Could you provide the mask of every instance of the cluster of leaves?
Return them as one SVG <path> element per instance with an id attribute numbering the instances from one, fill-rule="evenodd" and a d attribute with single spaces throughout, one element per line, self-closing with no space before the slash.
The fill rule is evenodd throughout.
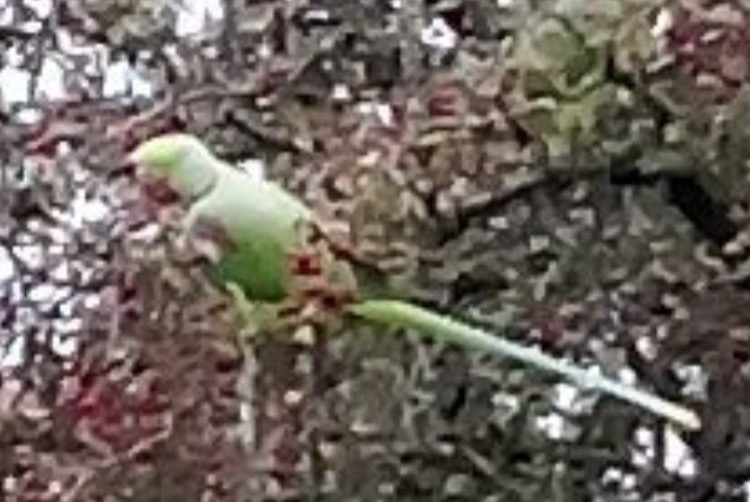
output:
<path id="1" fill-rule="evenodd" d="M 11 272 L 0 275 L 0 338 L 10 355 L 0 370 L 0 480 L 7 500 L 589 500 L 740 500 L 747 475 L 747 363 L 745 242 L 747 55 L 742 49 L 750 21 L 742 2 L 565 1 L 548 5 L 519 1 L 505 7 L 491 0 L 383 2 L 224 2 L 225 16 L 196 34 L 176 36 L 179 2 L 70 0 L 44 13 L 18 0 L 2 7 L 0 39 L 10 57 L 1 64 L 30 72 L 30 101 L 2 104 L 0 259 Z M 225 159 L 262 157 L 270 175 L 300 194 L 366 254 L 409 284 L 416 284 L 437 308 L 492 325 L 512 323 L 512 335 L 616 374 L 629 371 L 660 394 L 701 407 L 707 427 L 685 438 L 692 474 L 673 468 L 665 445 L 675 439 L 662 426 L 625 405 L 578 395 L 573 406 L 561 404 L 549 380 L 504 362 L 370 328 L 346 325 L 311 344 L 308 332 L 269 334 L 241 353 L 237 315 L 173 239 L 179 212 L 159 212 L 143 203 L 122 157 L 135 142 L 156 132 L 183 128 L 204 136 Z M 110 64 L 126 64 L 151 86 L 149 93 L 112 95 L 106 86 Z M 46 97 L 39 81 L 46 63 L 60 65 L 64 98 Z"/>

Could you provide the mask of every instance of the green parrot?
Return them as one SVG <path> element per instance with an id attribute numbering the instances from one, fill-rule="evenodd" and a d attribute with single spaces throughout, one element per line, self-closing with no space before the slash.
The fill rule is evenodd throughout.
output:
<path id="1" fill-rule="evenodd" d="M 296 295 L 318 295 L 322 301 L 333 302 L 358 293 L 365 283 L 372 294 L 387 289 L 388 278 L 376 266 L 361 259 L 351 250 L 328 239 L 309 208 L 288 191 L 258 175 L 240 170 L 216 158 L 200 140 L 193 136 L 184 134 L 168 134 L 145 142 L 130 155 L 130 161 L 143 169 L 139 174 L 145 190 L 153 199 L 166 203 L 181 199 L 190 205 L 184 224 L 185 237 L 212 265 L 211 274 L 221 284 L 230 283 L 238 287 L 248 301 L 276 303 Z"/>
<path id="2" fill-rule="evenodd" d="M 128 157 L 138 168 L 138 175 L 147 193 L 157 201 L 165 203 L 180 201 L 188 207 L 184 225 L 185 236 L 211 264 L 211 275 L 221 283 L 239 290 L 248 302 L 261 305 L 298 304 L 317 302 L 335 312 L 355 316 L 363 320 L 417 330 L 438 339 L 512 358 L 566 378 L 581 387 L 617 397 L 693 430 L 700 428 L 700 419 L 692 410 L 620 382 L 479 329 L 401 299 L 389 285 L 387 277 L 374 265 L 360 259 L 355 252 L 330 238 L 311 210 L 299 198 L 261 174 L 243 171 L 217 158 L 199 138 L 185 133 L 171 133 L 144 141 Z"/>

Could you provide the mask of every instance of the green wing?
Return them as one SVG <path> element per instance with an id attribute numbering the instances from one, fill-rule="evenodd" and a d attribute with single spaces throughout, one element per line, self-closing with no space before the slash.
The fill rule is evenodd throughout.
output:
<path id="1" fill-rule="evenodd" d="M 237 284 L 242 290 L 247 299 L 258 301 L 276 302 L 284 299 L 287 294 L 288 274 L 286 259 L 286 254 L 279 244 L 271 241 L 247 242 L 236 244 L 232 251 L 228 252 L 213 269 L 211 273 L 214 279 L 223 284 L 230 282 Z"/>
<path id="2" fill-rule="evenodd" d="M 253 301 L 280 301 L 288 295 L 291 279 L 288 264 L 289 256 L 305 241 L 304 222 L 310 220 L 311 214 L 303 204 L 280 187 L 262 180 L 256 180 L 236 171 L 222 171 L 221 177 L 215 188 L 193 207 L 199 219 L 210 221 L 221 229 L 226 241 L 221 247 L 220 257 L 213 271 L 214 278 L 222 283 L 233 282 L 242 289 L 247 299 Z"/>
<path id="3" fill-rule="evenodd" d="M 275 183 L 254 179 L 234 170 L 220 170 L 221 178 L 213 190 L 193 207 L 198 221 L 210 222 L 210 226 L 218 227 L 223 235 L 213 239 L 221 250 L 213 272 L 213 277 L 221 283 L 231 282 L 239 286 L 248 300 L 276 302 L 288 297 L 292 279 L 289 268 L 290 255 L 304 246 L 309 228 L 305 225 L 313 220 L 312 213 L 300 200 Z M 375 266 L 359 261 L 352 255 L 351 262 L 340 260 L 327 264 L 330 268 L 326 273 L 331 281 L 351 285 L 366 297 L 392 295 L 389 278 Z"/>

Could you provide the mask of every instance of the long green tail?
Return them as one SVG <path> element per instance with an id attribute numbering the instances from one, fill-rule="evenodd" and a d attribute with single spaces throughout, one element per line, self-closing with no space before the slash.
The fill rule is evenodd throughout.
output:
<path id="1" fill-rule="evenodd" d="M 565 377 L 580 387 L 587 389 L 593 389 L 619 398 L 672 421 L 690 430 L 697 430 L 701 427 L 700 419 L 694 411 L 633 387 L 585 370 L 575 365 L 547 355 L 536 349 L 522 346 L 516 343 L 408 303 L 391 300 L 370 300 L 352 305 L 348 308 L 351 313 L 368 320 L 423 331 L 438 339 L 455 342 L 461 345 L 473 347 L 494 354 L 499 354 L 516 359 L 543 370 Z"/>

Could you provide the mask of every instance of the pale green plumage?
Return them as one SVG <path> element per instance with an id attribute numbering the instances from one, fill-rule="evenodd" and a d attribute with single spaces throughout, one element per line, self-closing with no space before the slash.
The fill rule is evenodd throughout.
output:
<path id="1" fill-rule="evenodd" d="M 288 266 L 290 254 L 304 247 L 313 217 L 309 209 L 297 198 L 276 184 L 250 176 L 220 161 L 196 138 L 181 133 L 156 137 L 140 145 L 130 158 L 152 175 L 164 180 L 190 204 L 186 227 L 189 232 L 198 233 L 202 225 L 209 223 L 224 230 L 232 244 L 229 250 L 204 247 L 203 252 L 215 262 L 215 275 L 220 282 L 237 285 L 250 302 L 280 302 L 291 294 L 291 278 Z M 571 363 L 548 356 L 538 351 L 474 328 L 408 303 L 389 298 L 369 299 L 347 305 L 346 311 L 367 320 L 421 330 L 443 341 L 450 341 L 519 360 L 535 367 L 564 377 L 583 387 L 617 397 L 691 429 L 700 428 L 700 418 L 692 411 L 643 391 L 585 370 Z M 325 272 L 327 278 L 334 275 L 358 273 L 354 264 L 335 260 Z M 199 235 L 196 243 L 200 248 L 201 240 Z"/>
<path id="2" fill-rule="evenodd" d="M 254 179 L 223 164 L 218 163 L 215 167 L 220 174 L 214 187 L 202 198 L 192 206 L 188 217 L 203 218 L 216 222 L 228 233 L 233 245 L 231 250 L 218 261 L 215 271 L 217 278 L 222 282 L 233 282 L 240 286 L 248 299 L 266 301 L 280 301 L 287 295 L 291 278 L 289 274 L 289 252 L 304 247 L 306 230 L 312 217 L 310 211 L 295 198 L 279 187 L 264 180 Z"/>
<path id="3" fill-rule="evenodd" d="M 173 134 L 158 137 L 143 144 L 131 155 L 131 159 L 152 176 L 162 177 L 176 191 L 191 203 L 185 227 L 189 237 L 204 223 L 218 225 L 232 241 L 230 250 L 213 257 L 216 265 L 213 274 L 222 283 L 232 282 L 239 286 L 248 299 L 254 301 L 280 301 L 287 295 L 290 282 L 288 255 L 303 245 L 312 215 L 309 209 L 298 199 L 277 185 L 238 170 L 216 158 L 194 137 L 181 134 Z"/>

